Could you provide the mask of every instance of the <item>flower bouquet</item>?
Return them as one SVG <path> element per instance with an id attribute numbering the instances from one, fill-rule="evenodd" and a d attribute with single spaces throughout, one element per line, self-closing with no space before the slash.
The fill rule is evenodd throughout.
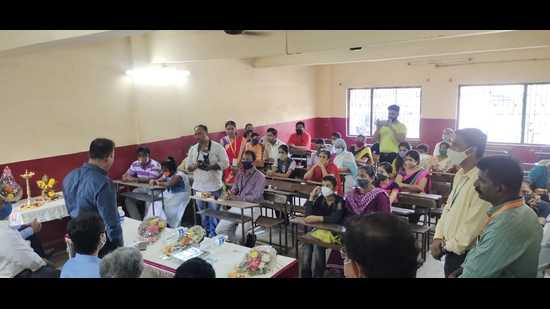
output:
<path id="1" fill-rule="evenodd" d="M 166 228 L 167 224 L 165 220 L 163 220 L 159 217 L 149 217 L 143 221 L 140 225 L 138 229 L 138 234 L 142 239 L 151 243 L 157 241 L 161 232 Z"/>
<path id="2" fill-rule="evenodd" d="M 176 241 L 171 243 L 169 241 L 163 248 L 163 252 L 165 255 L 169 255 L 177 251 L 183 250 L 189 246 L 193 245 L 198 244 L 203 240 L 206 235 L 206 232 L 202 226 L 197 225 L 190 228 L 184 233 L 182 237 L 178 238 Z"/>
<path id="3" fill-rule="evenodd" d="M 229 277 L 234 278 L 240 278 L 265 274 L 273 270 L 276 263 L 276 258 L 277 254 L 274 248 L 270 246 L 257 246 L 259 247 L 252 248 L 245 256 L 242 262 L 237 266 L 236 271 L 229 273 Z"/>
<path id="4" fill-rule="evenodd" d="M 58 198 L 58 194 L 55 192 L 54 188 L 57 183 L 55 179 L 54 178 L 50 178 L 46 175 L 44 175 L 40 181 L 39 179 L 36 183 L 38 187 L 42 190 L 42 197 L 45 199 L 54 200 Z"/>
<path id="5" fill-rule="evenodd" d="M 23 195 L 23 191 L 21 187 L 15 180 L 10 169 L 6 166 L 3 171 L 2 177 L 0 179 L 0 196 L 2 200 L 13 203 L 19 201 Z"/>

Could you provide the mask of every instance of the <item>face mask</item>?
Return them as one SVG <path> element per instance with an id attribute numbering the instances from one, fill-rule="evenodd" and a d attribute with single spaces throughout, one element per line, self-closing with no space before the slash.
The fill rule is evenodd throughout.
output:
<path id="1" fill-rule="evenodd" d="M 322 187 L 321 188 L 321 194 L 325 197 L 327 197 L 333 194 L 333 191 L 329 188 L 325 186 L 324 186 Z"/>
<path id="2" fill-rule="evenodd" d="M 370 181 L 367 179 L 362 178 L 358 178 L 357 181 L 358 186 L 364 189 L 368 187 L 370 185 Z"/>
<path id="3" fill-rule="evenodd" d="M 257 145 L 259 142 L 259 140 L 255 138 L 251 140 L 251 142 L 253 145 Z"/>
<path id="4" fill-rule="evenodd" d="M 440 156 L 446 156 L 447 154 L 447 149 L 440 149 L 439 152 Z"/>
<path id="5" fill-rule="evenodd" d="M 243 168 L 247 170 L 251 168 L 252 168 L 253 164 L 253 162 L 251 161 L 242 161 Z"/>
<path id="6" fill-rule="evenodd" d="M 336 154 L 340 154 L 344 152 L 344 149 L 340 148 L 336 148 L 335 151 Z"/>
<path id="7" fill-rule="evenodd" d="M 364 147 L 364 143 L 362 142 L 357 142 L 356 145 L 358 148 L 363 148 Z"/>
<path id="8" fill-rule="evenodd" d="M 376 175 L 376 178 L 380 181 L 384 181 L 389 178 L 388 177 L 388 176 L 384 174 L 380 174 L 380 173 Z"/>
<path id="9" fill-rule="evenodd" d="M 468 149 L 462 152 L 458 152 L 453 150 L 454 149 L 448 149 L 448 153 L 447 153 L 450 163 L 454 165 L 460 165 L 468 156 L 466 153 L 467 150 L 468 152 Z"/>
<path id="10" fill-rule="evenodd" d="M 296 133 L 300 135 L 301 134 L 303 133 L 303 129 L 296 129 Z"/>
<path id="11" fill-rule="evenodd" d="M 106 236 L 104 233 L 100 235 L 99 250 L 101 250 L 104 246 L 106 243 Z"/>
<path id="12" fill-rule="evenodd" d="M 286 160 L 287 159 L 287 155 L 285 154 L 279 154 L 279 159 L 282 160 Z"/>
<path id="13" fill-rule="evenodd" d="M 9 217 L 12 211 L 12 207 L 11 203 L 5 202 L 4 201 L 2 209 L 1 207 L 0 210 L 0 220 L 2 220 Z"/>
<path id="14" fill-rule="evenodd" d="M 399 151 L 399 155 L 403 160 L 405 158 L 407 151 Z"/>

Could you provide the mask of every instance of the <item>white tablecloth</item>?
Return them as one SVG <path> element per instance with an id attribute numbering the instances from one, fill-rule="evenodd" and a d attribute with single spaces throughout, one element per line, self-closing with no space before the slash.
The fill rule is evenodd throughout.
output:
<path id="1" fill-rule="evenodd" d="M 64 218 L 69 216 L 65 204 L 63 197 L 58 199 L 53 201 L 47 202 L 40 207 L 36 208 L 21 210 L 19 206 L 25 205 L 26 199 L 20 201 L 14 205 L 12 213 L 10 216 L 10 225 L 18 225 L 29 224 L 35 219 L 41 222 L 46 222 Z"/>
<path id="2" fill-rule="evenodd" d="M 236 266 L 240 263 L 243 258 L 250 249 L 249 248 L 227 242 L 220 246 L 212 247 L 212 250 L 202 258 L 211 263 L 216 273 L 216 278 L 227 278 L 229 273 L 234 271 Z M 173 258 L 166 258 L 162 252 L 162 239 L 148 246 L 146 250 L 142 252 L 146 266 L 144 272 L 144 277 L 173 277 L 173 271 L 181 265 L 181 261 Z M 130 218 L 125 218 L 122 224 L 124 241 L 125 246 L 131 246 L 140 240 L 137 232 L 138 227 L 141 222 Z M 285 268 L 296 262 L 294 258 L 278 255 L 275 269 L 271 272 L 264 275 L 256 276 L 253 278 L 268 278 L 272 277 Z"/>

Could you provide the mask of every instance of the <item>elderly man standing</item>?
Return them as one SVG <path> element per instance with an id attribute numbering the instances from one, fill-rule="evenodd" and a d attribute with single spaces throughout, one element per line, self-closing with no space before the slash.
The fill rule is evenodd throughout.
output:
<path id="1" fill-rule="evenodd" d="M 488 217 L 484 225 L 484 230 L 476 246 L 469 252 L 463 265 L 462 278 L 515 277 L 535 278 L 537 274 L 538 263 L 542 237 L 542 228 L 538 221 L 535 213 L 526 205 L 524 200 L 519 194 L 523 176 L 522 170 L 518 162 L 507 156 L 484 157 L 477 165 L 480 171 L 478 179 L 475 184 L 475 190 L 479 193 L 479 197 L 493 205 L 488 212 Z"/>
<path id="2" fill-rule="evenodd" d="M 474 246 L 476 238 L 480 235 L 487 218 L 486 212 L 491 207 L 490 203 L 481 199 L 473 186 L 477 179 L 480 171 L 476 166 L 483 155 L 485 150 L 487 136 L 478 129 L 469 128 L 457 131 L 448 153 L 449 160 L 455 165 L 461 166 L 454 178 L 452 190 L 443 209 L 442 215 L 436 226 L 434 238 L 431 247 L 431 253 L 434 258 L 439 259 L 445 255 L 444 272 L 447 277 L 461 266 L 468 252 Z"/>
<path id="3" fill-rule="evenodd" d="M 208 128 L 204 125 L 199 125 L 195 127 L 195 136 L 197 143 L 190 147 L 187 156 L 187 170 L 193 173 L 193 183 L 192 188 L 195 192 L 210 193 L 215 199 L 221 195 L 223 186 L 222 178 L 223 170 L 229 166 L 229 162 L 227 154 L 222 145 L 210 139 L 208 135 Z M 218 223 L 218 219 L 206 216 L 202 216 L 202 225 L 206 230 L 209 237 L 215 236 L 215 230 Z M 206 208 L 217 209 L 219 208 L 217 204 L 197 201 L 197 207 L 201 210 Z"/>

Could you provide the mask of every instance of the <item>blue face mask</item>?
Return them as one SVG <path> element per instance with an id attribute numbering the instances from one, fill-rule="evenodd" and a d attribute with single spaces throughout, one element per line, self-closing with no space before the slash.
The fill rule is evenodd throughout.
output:
<path id="1" fill-rule="evenodd" d="M 242 161 L 242 164 L 243 168 L 247 170 L 253 167 L 253 162 L 251 161 Z"/>
<path id="2" fill-rule="evenodd" d="M 9 217 L 12 211 L 12 207 L 11 203 L 5 202 L 4 201 L 2 209 L 1 207 L 0 210 L 0 220 L 1 220 L 5 219 Z"/>

